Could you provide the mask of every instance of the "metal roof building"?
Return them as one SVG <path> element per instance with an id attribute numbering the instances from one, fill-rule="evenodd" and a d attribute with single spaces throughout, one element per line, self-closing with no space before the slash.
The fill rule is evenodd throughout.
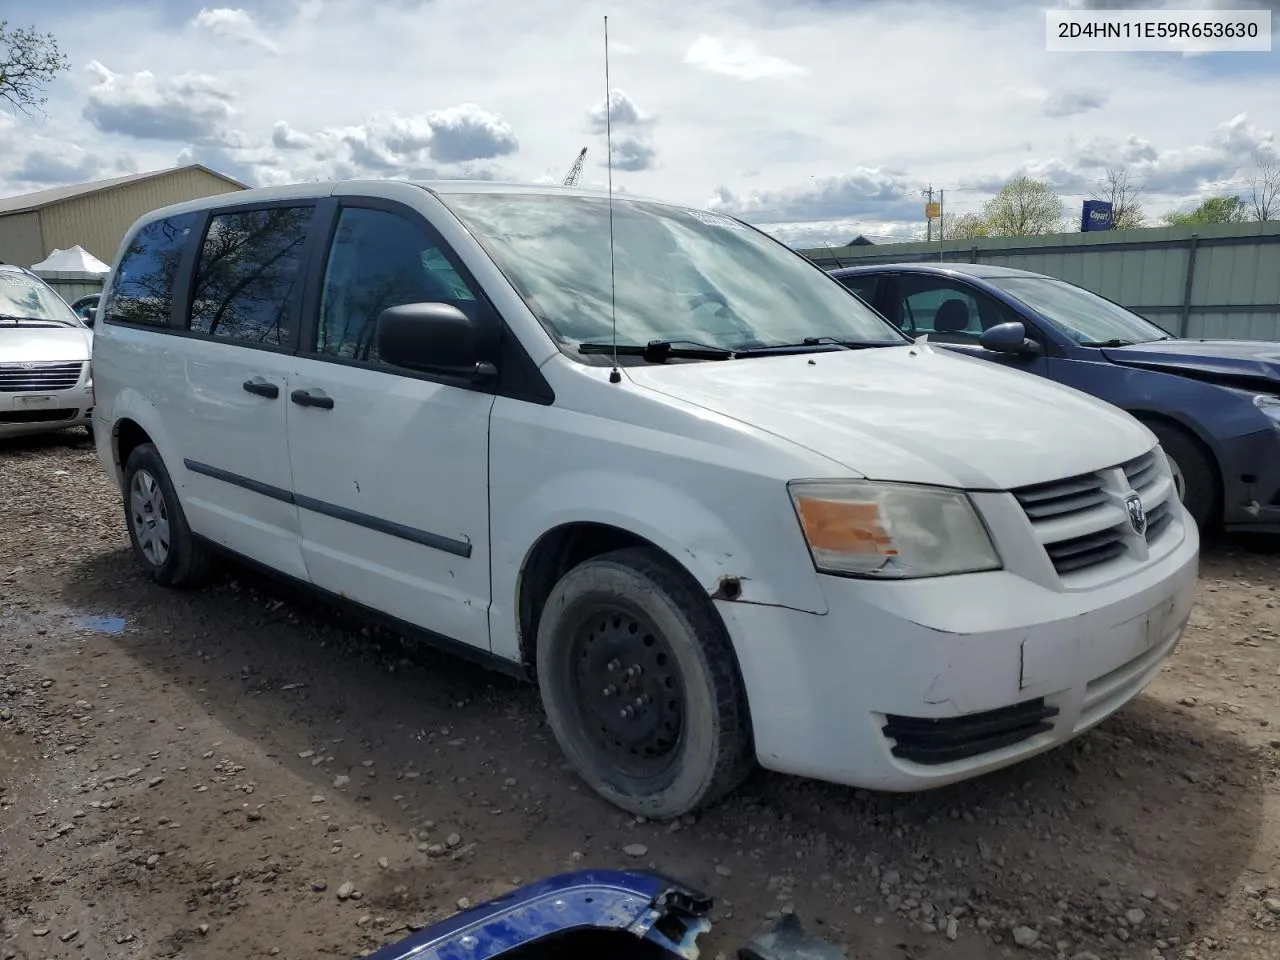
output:
<path id="1" fill-rule="evenodd" d="M 140 215 L 169 204 L 246 189 L 246 185 L 197 163 L 174 168 L 61 187 L 14 197 L 0 198 L 0 261 L 30 267 L 58 248 L 69 248 L 77 244 L 106 263 L 112 263 L 124 234 Z"/>

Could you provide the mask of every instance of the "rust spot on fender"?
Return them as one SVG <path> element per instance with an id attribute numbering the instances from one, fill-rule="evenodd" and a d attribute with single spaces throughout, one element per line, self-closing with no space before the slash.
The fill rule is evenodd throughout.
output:
<path id="1" fill-rule="evenodd" d="M 737 601 L 742 598 L 742 578 L 734 575 L 724 575 L 718 578 L 716 589 L 712 592 L 711 597 L 716 600 Z"/>

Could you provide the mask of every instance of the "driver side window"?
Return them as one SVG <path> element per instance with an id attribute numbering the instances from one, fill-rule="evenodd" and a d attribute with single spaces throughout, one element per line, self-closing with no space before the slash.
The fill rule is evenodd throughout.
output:
<path id="1" fill-rule="evenodd" d="M 422 224 L 390 211 L 351 207 L 342 210 L 328 258 L 322 289 L 315 353 L 360 361 L 380 362 L 374 338 L 378 316 L 389 307 L 421 302 L 448 303 L 475 321 L 478 303 L 475 293 L 453 267 L 440 240 Z"/>
<path id="2" fill-rule="evenodd" d="M 928 334 L 931 340 L 944 343 L 976 344 L 984 330 L 1014 318 L 998 302 L 982 293 L 949 278 L 924 275 L 899 275 L 898 282 L 899 315 L 904 329 L 910 329 L 914 335 Z"/>

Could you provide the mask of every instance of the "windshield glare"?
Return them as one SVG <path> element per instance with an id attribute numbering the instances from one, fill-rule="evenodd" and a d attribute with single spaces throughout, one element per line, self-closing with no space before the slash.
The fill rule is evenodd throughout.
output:
<path id="1" fill-rule="evenodd" d="M 10 271 L 0 271 L 0 324 L 11 322 L 15 319 L 49 322 L 73 326 L 81 326 L 74 311 L 61 297 L 45 284 L 26 275 Z"/>
<path id="2" fill-rule="evenodd" d="M 807 337 L 894 344 L 907 340 L 845 288 L 799 256 L 752 229 L 724 216 L 656 203 L 615 199 L 613 206 L 614 264 L 618 344 L 640 346 L 654 340 L 692 341 L 707 346 L 737 349 L 800 343 Z M 443 196 L 549 331 L 562 344 L 611 342 L 611 283 L 608 199 L 565 195 L 477 193 Z"/>
<path id="3" fill-rule="evenodd" d="M 1056 279 L 1029 277 L 991 277 L 988 282 L 1013 296 L 1045 316 L 1080 344 L 1116 342 L 1140 343 L 1169 338 L 1169 334 L 1158 326 L 1130 311 L 1087 290 Z"/>

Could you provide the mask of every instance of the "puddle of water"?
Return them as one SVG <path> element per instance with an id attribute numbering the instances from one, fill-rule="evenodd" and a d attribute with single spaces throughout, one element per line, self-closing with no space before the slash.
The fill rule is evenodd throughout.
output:
<path id="1" fill-rule="evenodd" d="M 118 635 L 123 633 L 127 622 L 123 617 L 104 615 L 82 615 L 75 618 L 75 624 L 79 628 L 110 635 Z"/>

